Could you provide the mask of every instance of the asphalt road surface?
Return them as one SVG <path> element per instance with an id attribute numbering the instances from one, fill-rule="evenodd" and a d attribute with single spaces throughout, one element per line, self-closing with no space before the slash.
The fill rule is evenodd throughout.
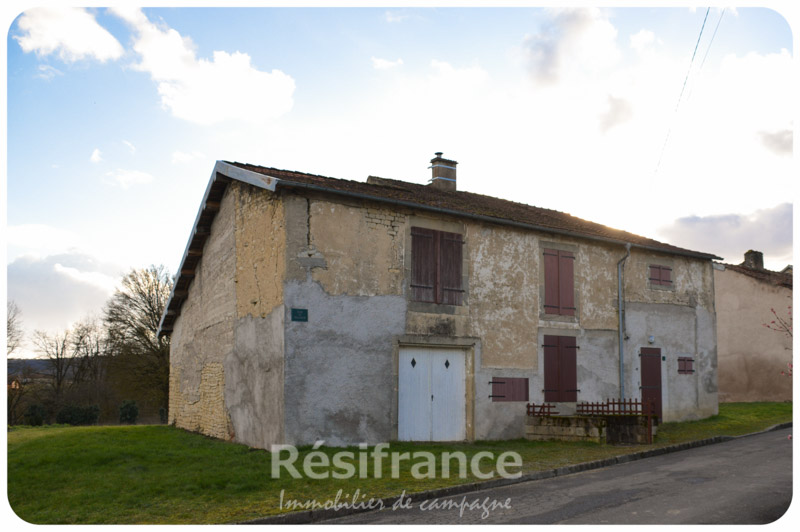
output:
<path id="1" fill-rule="evenodd" d="M 791 428 L 771 432 L 585 472 L 491 489 L 429 501 L 421 508 L 423 501 L 412 499 L 409 509 L 373 511 L 325 521 L 324 524 L 487 524 L 491 523 L 542 524 L 568 523 L 577 524 L 763 524 L 775 521 L 785 513 L 791 503 L 792 491 L 792 440 L 788 439 Z M 452 505 L 442 510 L 443 503 Z"/>

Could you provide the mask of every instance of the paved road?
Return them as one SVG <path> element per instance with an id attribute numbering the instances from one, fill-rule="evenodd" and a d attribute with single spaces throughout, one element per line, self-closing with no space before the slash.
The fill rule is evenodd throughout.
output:
<path id="1" fill-rule="evenodd" d="M 543 480 L 529 482 L 440 499 L 474 504 L 474 509 L 465 508 L 462 516 L 459 509 L 436 509 L 420 510 L 421 501 L 413 500 L 409 510 L 386 510 L 353 515 L 327 521 L 326 524 L 458 523 L 615 524 L 762 524 L 777 520 L 789 507 L 792 494 L 792 441 L 788 439 L 791 428 L 645 459 L 596 470 Z M 477 507 L 487 499 L 502 503 L 510 498 L 510 509 L 496 508 L 483 520 L 484 511 Z"/>

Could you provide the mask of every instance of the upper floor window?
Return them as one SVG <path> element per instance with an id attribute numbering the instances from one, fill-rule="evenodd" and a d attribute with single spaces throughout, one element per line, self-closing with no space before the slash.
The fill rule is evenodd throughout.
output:
<path id="1" fill-rule="evenodd" d="M 544 308 L 545 314 L 554 314 L 568 316 L 575 316 L 576 310 L 574 292 L 574 254 L 568 251 L 553 249 L 544 249 L 544 277 L 545 281 L 544 292 Z"/>
<path id="2" fill-rule="evenodd" d="M 651 286 L 658 286 L 671 287 L 673 286 L 672 275 L 672 267 L 661 265 L 650 265 L 649 267 L 649 281 Z"/>
<path id="3" fill-rule="evenodd" d="M 411 280 L 412 300 L 417 301 L 453 305 L 461 305 L 463 300 L 462 277 L 462 258 L 463 238 L 461 234 L 416 227 L 411 227 L 412 245 L 412 275 Z"/>

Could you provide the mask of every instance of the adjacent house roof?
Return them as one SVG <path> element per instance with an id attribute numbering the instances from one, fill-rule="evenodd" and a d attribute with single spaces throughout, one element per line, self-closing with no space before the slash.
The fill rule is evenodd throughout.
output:
<path id="1" fill-rule="evenodd" d="M 732 270 L 760 281 L 775 285 L 793 289 L 793 275 L 764 269 L 755 269 L 747 267 L 743 265 L 737 265 L 723 264 L 726 270 Z"/>
<path id="2" fill-rule="evenodd" d="M 578 218 L 566 213 L 465 191 L 447 191 L 420 184 L 371 176 L 366 183 L 236 162 L 218 161 L 212 174 L 181 263 L 177 278 L 160 326 L 159 336 L 170 332 L 179 312 L 200 257 L 214 217 L 227 184 L 233 179 L 273 191 L 279 188 L 290 188 L 312 190 L 323 193 L 365 199 L 400 206 L 431 211 L 489 222 L 621 245 L 628 243 L 637 248 L 706 260 L 722 259 L 714 255 L 682 248 Z"/>

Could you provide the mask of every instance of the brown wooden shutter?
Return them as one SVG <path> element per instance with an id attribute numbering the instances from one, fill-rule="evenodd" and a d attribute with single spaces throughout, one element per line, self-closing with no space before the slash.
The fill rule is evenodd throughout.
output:
<path id="1" fill-rule="evenodd" d="M 412 243 L 412 277 L 411 281 L 412 297 L 413 301 L 435 302 L 435 292 L 437 261 L 435 231 L 428 229 L 411 227 Z"/>
<path id="2" fill-rule="evenodd" d="M 649 280 L 652 284 L 657 285 L 661 285 L 661 270 L 660 266 L 654 265 L 650 265 L 649 270 L 650 271 L 649 276 Z"/>
<path id="3" fill-rule="evenodd" d="M 561 354 L 560 359 L 560 386 L 560 400 L 564 402 L 577 402 L 577 346 L 575 337 L 569 337 L 563 336 L 559 337 Z"/>
<path id="4" fill-rule="evenodd" d="M 672 285 L 671 274 L 672 269 L 670 267 L 662 266 L 660 268 L 660 275 L 661 285 L 668 286 Z"/>
<path id="5" fill-rule="evenodd" d="M 543 348 L 544 352 L 544 402 L 557 402 L 560 400 L 559 371 L 559 353 L 560 349 L 558 336 L 545 335 Z"/>
<path id="6" fill-rule="evenodd" d="M 461 305 L 463 292 L 462 287 L 462 254 L 463 242 L 462 235 L 457 233 L 443 232 L 438 232 L 440 254 L 439 264 L 440 272 L 440 296 L 437 300 L 443 304 L 454 305 Z"/>
<path id="7" fill-rule="evenodd" d="M 493 402 L 529 401 L 529 382 L 528 378 L 510 377 L 492 377 L 491 385 L 492 385 L 491 398 Z"/>
<path id="8" fill-rule="evenodd" d="M 546 314 L 560 314 L 559 293 L 559 255 L 557 250 L 543 249 L 545 285 L 544 289 L 545 293 L 544 309 Z M 545 341 L 546 345 L 549 342 Z"/>
<path id="9" fill-rule="evenodd" d="M 574 256 L 571 252 L 565 251 L 559 251 L 558 271 L 559 315 L 575 316 L 574 281 Z"/>

